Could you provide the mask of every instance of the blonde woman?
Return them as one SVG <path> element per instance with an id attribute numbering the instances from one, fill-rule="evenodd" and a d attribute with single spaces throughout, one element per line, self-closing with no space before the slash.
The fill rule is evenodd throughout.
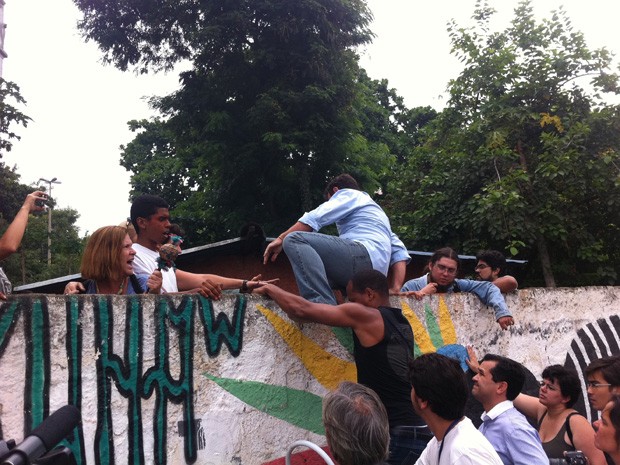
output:
<path id="1" fill-rule="evenodd" d="M 132 247 L 132 242 L 128 234 L 127 229 L 119 226 L 106 226 L 95 231 L 89 239 L 82 258 L 81 271 L 82 277 L 86 279 L 84 283 L 85 293 L 90 294 L 116 294 L 120 295 L 135 294 L 141 294 L 147 291 L 158 294 L 162 284 L 161 272 L 156 270 L 150 275 L 134 275 L 133 263 L 136 252 Z"/>

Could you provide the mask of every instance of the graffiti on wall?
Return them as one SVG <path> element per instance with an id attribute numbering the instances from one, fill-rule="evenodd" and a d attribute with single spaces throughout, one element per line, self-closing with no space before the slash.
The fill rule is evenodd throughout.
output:
<path id="1" fill-rule="evenodd" d="M 114 347 L 112 302 L 110 297 L 92 296 L 92 310 L 95 323 L 95 348 L 98 355 L 96 364 L 97 380 L 97 427 L 94 444 L 96 464 L 115 464 L 111 395 L 114 388 L 127 400 L 129 463 L 144 464 L 142 400 L 154 397 L 156 406 L 153 422 L 153 456 L 156 463 L 167 464 L 166 432 L 168 428 L 167 406 L 169 402 L 182 405 L 183 421 L 179 423 L 183 439 L 186 463 L 195 463 L 197 455 L 200 422 L 196 420 L 193 404 L 193 364 L 194 352 L 199 345 L 194 339 L 196 312 L 204 334 L 204 348 L 209 357 L 218 357 L 223 344 L 234 358 L 239 354 L 242 348 L 245 314 L 247 303 L 243 295 L 237 298 L 231 319 L 224 313 L 215 314 L 211 301 L 200 297 L 186 296 L 176 306 L 171 299 L 159 298 L 154 317 L 156 326 L 155 357 L 153 366 L 144 366 L 143 354 L 143 317 L 141 301 L 138 297 L 126 298 L 125 319 L 126 327 L 123 353 L 117 353 Z M 24 392 L 24 435 L 49 415 L 50 369 L 50 323 L 46 297 L 19 298 L 0 306 L 0 362 L 20 318 L 24 321 L 26 368 Z M 80 321 L 85 311 L 85 299 L 73 297 L 66 300 L 66 339 L 68 402 L 80 409 L 82 400 L 82 330 Z M 86 464 L 84 440 L 80 427 L 65 444 L 72 450 L 78 464 Z M 175 333 L 180 362 L 179 375 L 176 379 L 169 364 L 170 329 Z"/>
<path id="2" fill-rule="evenodd" d="M 303 326 L 291 321 L 276 307 L 261 301 L 249 309 L 268 326 L 275 337 L 273 344 L 284 347 L 294 356 L 296 364 L 321 388 L 297 389 L 268 380 L 261 383 L 242 371 L 232 378 L 215 372 L 197 371 L 196 360 L 200 353 L 210 359 L 238 357 L 242 352 L 249 302 L 244 295 L 236 295 L 230 312 L 216 312 L 211 301 L 198 296 L 185 296 L 174 299 L 163 297 L 156 299 L 146 322 L 143 298 L 139 296 L 118 300 L 106 296 L 68 297 L 64 300 L 67 402 L 81 409 L 83 400 L 84 350 L 85 335 L 94 341 L 95 357 L 97 418 L 92 453 L 97 464 L 132 463 L 138 464 L 151 463 L 166 464 L 169 460 L 169 430 L 179 431 L 185 463 L 196 463 L 200 449 L 209 448 L 203 418 L 208 412 L 195 412 L 197 377 L 210 383 L 244 404 L 286 423 L 318 435 L 324 434 L 321 418 L 322 395 L 343 380 L 356 380 L 356 371 L 351 354 L 350 331 L 334 328 L 331 337 L 340 350 L 335 353 L 308 335 Z M 50 386 L 54 361 L 50 359 L 50 325 L 59 326 L 58 321 L 50 322 L 50 310 L 45 295 L 12 299 L 0 305 L 0 365 L 19 323 L 23 322 L 25 371 L 23 428 L 25 434 L 50 414 Z M 453 321 L 454 311 L 442 296 L 413 305 L 406 299 L 401 301 L 401 310 L 412 326 L 415 340 L 414 355 L 437 351 L 457 358 L 466 371 L 466 350 L 459 342 L 465 340 Z M 579 373 L 592 359 L 620 352 L 620 320 L 616 315 L 587 323 L 577 331 L 566 356 L 565 366 L 575 367 Z M 115 421 L 119 413 L 113 403 L 113 398 L 120 395 L 124 400 L 126 426 L 122 432 L 126 440 L 128 457 L 115 455 Z M 82 429 L 77 427 L 65 443 L 73 452 L 78 464 L 86 464 L 87 451 Z M 145 358 L 145 325 L 151 327 L 153 338 L 152 357 Z M 182 411 L 182 419 L 171 424 L 169 409 L 172 403 Z M 125 331 L 120 335 L 114 333 L 114 320 L 123 318 Z M 92 334 L 84 335 L 84 318 L 93 319 Z M 590 417 L 589 406 L 582 400 L 582 407 Z M 170 350 L 178 354 L 171 363 Z M 115 338 L 122 337 L 122 344 L 114 344 Z M 146 410 L 153 416 L 145 421 Z M 149 409 L 143 407 L 148 399 Z"/>

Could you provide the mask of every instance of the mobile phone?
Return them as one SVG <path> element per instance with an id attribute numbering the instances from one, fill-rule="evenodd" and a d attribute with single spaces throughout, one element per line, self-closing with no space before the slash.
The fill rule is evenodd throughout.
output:
<path id="1" fill-rule="evenodd" d="M 35 200 L 35 205 L 39 207 L 43 207 L 46 206 L 46 202 L 48 198 L 49 197 L 45 194 L 42 194 L 42 198 L 37 198 L 39 199 Z"/>

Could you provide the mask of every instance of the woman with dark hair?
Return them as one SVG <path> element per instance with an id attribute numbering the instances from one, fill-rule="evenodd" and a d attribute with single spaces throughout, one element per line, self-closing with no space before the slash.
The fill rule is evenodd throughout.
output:
<path id="1" fill-rule="evenodd" d="M 608 454 L 615 465 L 620 465 L 620 397 L 614 395 L 612 399 L 606 406 L 602 412 L 601 419 L 594 422 L 596 432 L 594 442 L 596 447 L 602 451 Z"/>
<path id="2" fill-rule="evenodd" d="M 402 288 L 399 295 L 412 296 L 419 300 L 426 295 L 437 293 L 467 292 L 475 294 L 484 304 L 492 307 L 495 312 L 495 319 L 502 329 L 506 329 L 514 324 L 513 318 L 498 287 L 489 282 L 466 279 L 457 279 L 459 264 L 458 254 L 448 246 L 435 251 L 430 260 L 428 266 L 429 272 L 421 277 L 407 281 Z"/>
<path id="3" fill-rule="evenodd" d="M 530 396 L 525 394 L 519 394 L 514 401 L 514 406 L 529 418 L 536 421 L 543 448 L 550 459 L 563 459 L 565 451 L 581 450 L 587 458 L 590 465 L 605 465 L 606 461 L 604 455 L 595 447 L 594 438 L 594 431 L 588 420 L 572 408 L 579 398 L 581 391 L 580 382 L 577 373 L 560 365 L 552 365 L 544 369 L 540 386 L 539 397 Z"/>
<path id="4" fill-rule="evenodd" d="M 119 226 L 106 226 L 95 231 L 89 239 L 82 257 L 81 271 L 82 277 L 86 279 L 84 286 L 87 294 L 141 294 L 147 291 L 158 294 L 162 284 L 161 271 L 155 271 L 149 276 L 144 275 L 134 276 L 133 261 L 136 253 L 132 246 L 132 242 L 128 234 L 127 229 Z"/>

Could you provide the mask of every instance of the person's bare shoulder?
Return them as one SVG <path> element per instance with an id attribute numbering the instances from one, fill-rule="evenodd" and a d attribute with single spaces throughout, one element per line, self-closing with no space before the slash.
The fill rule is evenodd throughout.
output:
<path id="1" fill-rule="evenodd" d="M 497 278 L 492 283 L 499 288 L 502 293 L 507 293 L 516 291 L 518 287 L 518 282 L 514 277 L 509 275 L 505 275 Z"/>

